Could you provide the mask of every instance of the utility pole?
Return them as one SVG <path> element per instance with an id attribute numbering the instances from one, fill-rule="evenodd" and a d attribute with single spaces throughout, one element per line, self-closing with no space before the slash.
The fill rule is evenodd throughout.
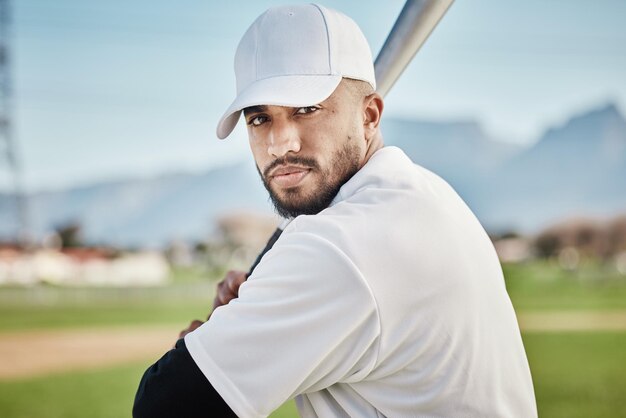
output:
<path id="1" fill-rule="evenodd" d="M 15 146 L 15 138 L 13 134 L 12 111 L 12 94 L 10 20 L 10 0 L 0 0 L 0 165 L 10 180 L 2 183 L 6 185 L 12 185 L 14 196 L 12 203 L 13 210 L 8 210 L 7 214 L 13 218 L 15 227 L 15 242 L 25 246 L 29 244 L 29 232 L 27 206 L 27 202 L 24 195 L 21 182 L 21 168 Z"/>

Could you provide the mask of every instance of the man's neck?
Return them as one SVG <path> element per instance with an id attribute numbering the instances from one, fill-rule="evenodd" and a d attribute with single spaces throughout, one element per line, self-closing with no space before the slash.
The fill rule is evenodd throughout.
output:
<path id="1" fill-rule="evenodd" d="M 374 153 L 383 148 L 384 144 L 383 138 L 381 132 L 377 131 L 375 135 L 368 142 L 368 144 L 365 156 L 363 160 L 363 166 L 367 163 Z"/>

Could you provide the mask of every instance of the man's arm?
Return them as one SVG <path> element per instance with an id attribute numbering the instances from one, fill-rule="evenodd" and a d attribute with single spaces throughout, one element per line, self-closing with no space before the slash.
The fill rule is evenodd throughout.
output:
<path id="1" fill-rule="evenodd" d="M 377 304 L 369 287 L 354 264 L 342 251 L 322 237 L 306 232 L 293 232 L 284 237 L 282 243 L 265 256 L 252 277 L 238 288 L 238 298 L 215 310 L 208 321 L 185 337 L 177 346 L 147 372 L 137 396 L 135 417 L 154 416 L 233 416 L 231 410 L 221 411 L 227 405 L 239 416 L 267 416 L 286 401 L 299 394 L 328 387 L 338 382 L 367 375 L 376 364 L 380 332 Z M 187 408 L 184 413 L 177 408 Z M 196 375 L 187 378 L 192 371 Z"/>
<path id="2" fill-rule="evenodd" d="M 184 417 L 204 417 L 208 416 L 231 417 L 236 417 L 236 415 L 213 387 L 197 366 L 187 350 L 183 339 L 179 339 L 174 348 L 167 353 L 144 373 L 137 392 L 133 408 L 133 418 Z"/>
<path id="3" fill-rule="evenodd" d="M 133 417 L 138 418 L 144 417 L 199 416 L 205 416 L 209 413 L 218 416 L 236 416 L 202 373 L 191 357 L 186 347 L 183 339 L 185 335 L 201 326 L 203 322 L 195 319 L 188 327 L 179 334 L 179 339 L 175 347 L 167 353 L 144 373 L 137 392 L 133 409 Z M 224 279 L 219 283 L 214 304 L 214 309 L 227 303 L 238 296 L 239 286 L 245 281 L 247 276 L 245 272 L 229 271 Z"/>

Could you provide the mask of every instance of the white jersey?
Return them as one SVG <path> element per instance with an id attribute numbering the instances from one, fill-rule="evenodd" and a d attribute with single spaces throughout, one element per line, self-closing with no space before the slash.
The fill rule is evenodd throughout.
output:
<path id="1" fill-rule="evenodd" d="M 344 185 L 330 207 L 316 215 L 296 217 L 239 290 L 239 298 L 216 310 L 209 321 L 185 338 L 187 348 L 200 369 L 231 408 L 241 417 L 265 417 L 287 400 L 295 397 L 303 417 L 534 417 L 537 413 L 531 377 L 516 318 L 505 288 L 501 267 L 489 238 L 469 208 L 447 183 L 426 169 L 416 165 L 397 147 L 385 147 L 375 153 L 363 168 Z"/>

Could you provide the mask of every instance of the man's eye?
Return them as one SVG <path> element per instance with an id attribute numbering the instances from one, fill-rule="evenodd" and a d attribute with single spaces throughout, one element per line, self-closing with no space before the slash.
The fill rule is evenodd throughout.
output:
<path id="1" fill-rule="evenodd" d="M 296 113 L 299 114 L 305 114 L 312 113 L 320 109 L 316 106 L 308 106 L 306 107 L 302 107 L 298 109 Z"/>
<path id="2" fill-rule="evenodd" d="M 267 119 L 267 117 L 263 116 L 256 116 L 250 119 L 249 118 L 248 124 L 254 126 L 259 126 L 264 123 Z"/>

